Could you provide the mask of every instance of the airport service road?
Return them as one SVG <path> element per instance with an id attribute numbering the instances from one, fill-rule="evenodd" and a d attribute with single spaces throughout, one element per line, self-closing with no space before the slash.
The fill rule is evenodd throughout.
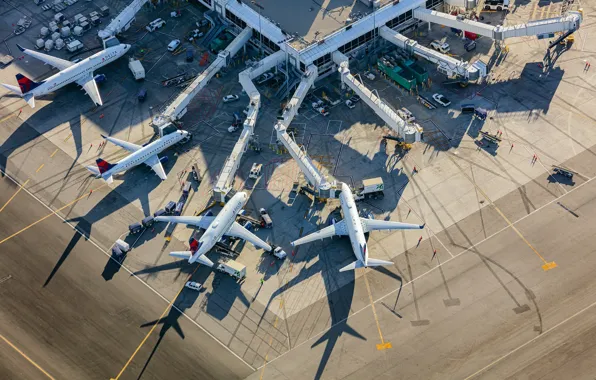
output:
<path id="1" fill-rule="evenodd" d="M 386 267 L 394 274 L 403 278 L 403 286 L 399 292 L 399 280 L 383 292 L 373 291 L 378 318 L 385 341 L 391 342 L 393 347 L 379 352 L 375 346 L 380 342 L 377 327 L 370 307 L 352 306 L 347 324 L 339 323 L 320 339 L 322 335 L 316 335 L 259 369 L 248 379 L 309 379 L 316 378 L 331 379 L 496 379 L 519 378 L 548 379 L 593 379 L 596 372 L 596 278 L 596 179 L 579 185 L 565 195 L 548 203 L 520 220 L 521 215 L 510 219 L 522 235 L 549 261 L 555 261 L 558 266 L 548 271 L 542 269 L 540 259 L 512 229 L 504 225 L 483 239 L 477 239 L 472 248 L 465 241 L 448 243 L 448 235 L 472 233 L 479 222 L 474 214 L 437 235 L 452 250 L 453 257 L 441 247 L 426 274 L 418 275 L 412 284 L 407 267 Z M 423 255 L 429 259 L 432 251 L 425 240 L 418 249 L 412 249 L 406 254 L 411 261 Z M 504 222 L 502 218 L 486 206 L 482 208 L 484 223 L 491 225 Z M 371 271 L 368 276 L 373 286 L 387 280 L 387 273 Z M 355 300 L 363 297 L 363 277 L 358 277 L 353 291 Z M 501 199 L 509 201 L 508 210 L 515 207 L 524 208 L 518 196 Z M 497 204 L 505 210 L 505 205 L 498 200 Z M 318 306 L 328 308 L 327 301 Z"/>
<path id="2" fill-rule="evenodd" d="M 55 379 L 108 379 L 116 376 L 151 328 L 140 326 L 158 319 L 168 304 L 140 281 L 121 269 L 110 281 L 105 281 L 101 275 L 108 260 L 107 256 L 83 238 L 69 246 L 74 231 L 57 216 L 53 216 L 0 245 L 0 336 L 0 379 L 41 379 L 48 378 L 16 350 L 20 351 Z M 187 319 L 175 313 L 169 313 L 166 320 L 159 324 L 120 379 L 137 379 L 147 364 L 141 379 L 237 379 L 245 377 L 252 372 L 249 368 Z M 0 214 L 0 240 L 49 214 L 49 210 L 22 190 Z M 0 208 L 19 188 L 6 177 L 0 180 Z M 45 288 L 44 283 L 64 253 L 69 256 Z M 190 290 L 184 289 L 175 304 L 187 301 L 194 296 Z M 184 335 L 184 340 L 179 336 L 176 329 Z"/>

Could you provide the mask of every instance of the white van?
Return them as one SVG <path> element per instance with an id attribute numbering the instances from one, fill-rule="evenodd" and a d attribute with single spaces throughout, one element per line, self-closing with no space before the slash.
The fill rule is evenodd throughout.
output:
<path id="1" fill-rule="evenodd" d="M 166 23 L 164 19 L 158 18 L 147 25 L 146 30 L 150 32 L 152 32 L 163 27 Z"/>

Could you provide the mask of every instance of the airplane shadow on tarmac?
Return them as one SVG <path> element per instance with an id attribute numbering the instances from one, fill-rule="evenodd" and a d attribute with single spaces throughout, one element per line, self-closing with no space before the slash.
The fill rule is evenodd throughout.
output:
<path id="1" fill-rule="evenodd" d="M 123 172 L 124 182 L 116 187 L 102 198 L 87 214 L 66 219 L 66 222 L 76 223 L 76 230 L 66 247 L 58 261 L 50 273 L 43 286 L 46 287 L 55 275 L 81 238 L 89 239 L 94 224 L 131 203 L 131 200 L 121 196 L 117 190 L 126 184 L 127 179 L 135 175 L 134 170 L 151 170 L 141 166 L 130 170 L 133 172 Z M 139 196 L 139 200 L 142 204 L 145 215 L 149 215 L 149 193 L 160 183 L 160 179 L 156 176 L 152 176 L 147 182 L 145 189 L 141 192 L 136 192 Z M 107 281 L 113 277 L 120 267 L 111 257 L 108 261 L 104 270 L 104 277 Z M 167 174 L 168 173 L 177 157 L 170 154 L 169 155 L 172 162 L 168 161 L 168 165 L 163 167 Z M 166 226 L 161 227 L 158 224 L 156 228 L 164 228 Z"/>
<path id="2" fill-rule="evenodd" d="M 151 327 L 159 324 L 163 325 L 159 333 L 159 337 L 137 378 L 140 379 L 144 373 L 166 334 L 172 327 L 182 339 L 185 339 L 185 335 L 179 323 L 179 319 L 182 315 L 184 313 L 194 305 L 199 296 L 202 291 L 198 291 L 187 289 L 183 289 L 178 295 L 167 315 L 159 319 L 147 322 L 139 326 L 140 328 Z"/>

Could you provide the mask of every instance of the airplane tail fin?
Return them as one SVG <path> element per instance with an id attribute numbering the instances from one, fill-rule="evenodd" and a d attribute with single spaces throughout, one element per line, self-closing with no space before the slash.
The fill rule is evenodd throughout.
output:
<path id="1" fill-rule="evenodd" d="M 100 158 L 99 157 L 96 161 L 97 166 L 100 174 L 103 174 L 108 171 L 115 166 L 115 164 L 111 164 L 104 160 Z"/>
<path id="2" fill-rule="evenodd" d="M 30 91 L 41 85 L 44 82 L 35 82 L 22 74 L 18 73 L 20 74 L 15 75 L 21 91 L 23 95 Z"/>
<path id="3" fill-rule="evenodd" d="M 169 253 L 169 255 L 173 257 L 182 258 L 188 260 L 192 257 L 192 252 L 190 251 L 174 251 Z"/>
<path id="4" fill-rule="evenodd" d="M 394 265 L 395 264 L 391 261 L 388 261 L 377 259 L 368 258 L 367 262 L 367 266 L 371 267 L 380 266 L 390 265 Z"/>

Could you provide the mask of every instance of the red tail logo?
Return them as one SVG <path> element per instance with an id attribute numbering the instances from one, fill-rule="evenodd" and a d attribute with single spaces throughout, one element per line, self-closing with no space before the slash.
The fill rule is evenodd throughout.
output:
<path id="1" fill-rule="evenodd" d="M 99 170 L 100 174 L 102 174 L 106 172 L 115 166 L 114 164 L 111 164 L 104 160 L 100 158 L 96 160 L 96 163 Z"/>
<path id="2" fill-rule="evenodd" d="M 25 76 L 21 74 L 17 74 L 16 77 L 18 83 L 22 93 L 24 94 L 32 90 L 42 84 L 44 82 L 40 82 L 38 83 L 33 81 Z"/>

